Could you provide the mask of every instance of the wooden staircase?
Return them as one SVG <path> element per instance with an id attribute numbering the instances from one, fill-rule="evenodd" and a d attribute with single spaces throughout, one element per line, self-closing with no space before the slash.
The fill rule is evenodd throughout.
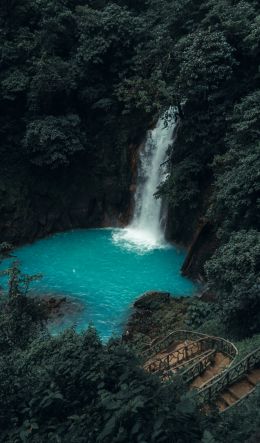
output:
<path id="1" fill-rule="evenodd" d="M 151 373 L 159 373 L 163 382 L 170 382 L 177 373 L 181 376 L 183 383 L 188 384 L 190 388 L 196 390 L 197 401 L 205 412 L 209 411 L 214 405 L 222 412 L 235 405 L 254 391 L 255 387 L 260 381 L 260 348 L 249 354 L 235 365 L 231 363 L 236 357 L 238 352 L 235 346 L 230 342 L 222 338 L 209 336 L 194 331 L 182 330 L 174 331 L 163 338 L 154 339 L 151 345 L 143 352 L 144 369 Z"/>
<path id="2" fill-rule="evenodd" d="M 215 377 L 204 386 L 201 386 L 197 393 L 198 402 L 202 405 L 202 409 L 206 412 L 210 410 L 215 406 L 222 413 L 231 407 L 237 404 L 253 392 L 257 384 L 260 383 L 260 347 L 249 354 L 243 359 L 236 364 L 230 367 L 219 376 Z"/>
<path id="3" fill-rule="evenodd" d="M 252 392 L 253 392 L 257 384 L 260 383 L 260 368 L 252 370 L 242 378 L 236 382 L 229 385 L 224 390 L 220 392 L 215 402 L 215 404 L 218 408 L 220 412 L 224 411 L 228 408 L 239 402 L 244 398 L 248 396 Z"/>
<path id="4" fill-rule="evenodd" d="M 170 380 L 176 373 L 181 371 L 184 383 L 194 383 L 193 386 L 196 387 L 204 386 L 206 382 L 214 377 L 226 368 L 237 353 L 236 349 L 232 344 L 221 338 L 209 336 L 192 331 L 183 331 L 175 331 L 163 339 L 155 341 L 155 345 L 151 349 L 151 356 L 147 358 L 143 366 L 146 371 L 153 373 L 159 373 L 163 381 Z"/>

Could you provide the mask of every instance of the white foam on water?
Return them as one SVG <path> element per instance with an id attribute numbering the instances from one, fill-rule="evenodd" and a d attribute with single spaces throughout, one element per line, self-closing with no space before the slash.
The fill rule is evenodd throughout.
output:
<path id="1" fill-rule="evenodd" d="M 164 249 L 170 246 L 162 239 L 155 238 L 153 234 L 148 230 L 144 230 L 136 228 L 130 226 L 128 227 L 114 232 L 112 236 L 114 243 L 131 251 L 135 250 L 140 253 L 150 251 L 156 249 Z"/>

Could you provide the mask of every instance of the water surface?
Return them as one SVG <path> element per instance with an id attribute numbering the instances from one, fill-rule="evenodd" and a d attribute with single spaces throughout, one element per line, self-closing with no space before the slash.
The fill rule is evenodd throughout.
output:
<path id="1" fill-rule="evenodd" d="M 192 282 L 180 275 L 180 268 L 185 257 L 184 252 L 170 245 L 165 244 L 154 249 L 135 247 L 120 240 L 122 230 L 108 229 L 91 229 L 87 230 L 77 230 L 56 234 L 32 244 L 18 248 L 15 253 L 21 264 L 23 272 L 31 274 L 43 273 L 42 280 L 34 284 L 34 291 L 41 293 L 51 293 L 68 296 L 72 296 L 83 303 L 84 309 L 74 320 L 78 329 L 85 328 L 91 322 L 97 329 L 104 340 L 114 334 L 121 333 L 132 303 L 137 299 L 139 295 L 149 290 L 170 291 L 173 296 L 188 295 L 192 294 L 196 288 Z M 1 263 L 2 270 L 8 265 L 8 259 Z M 65 324 L 70 325 L 69 318 Z"/>

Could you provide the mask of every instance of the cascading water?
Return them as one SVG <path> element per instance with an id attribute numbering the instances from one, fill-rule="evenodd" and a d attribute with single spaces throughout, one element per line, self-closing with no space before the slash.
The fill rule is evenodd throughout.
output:
<path id="1" fill-rule="evenodd" d="M 162 198 L 155 198 L 155 194 L 160 183 L 162 183 L 166 176 L 166 169 L 164 163 L 167 157 L 168 148 L 172 143 L 173 132 L 176 124 L 174 113 L 171 107 L 158 121 L 156 127 L 148 132 L 144 147 L 140 153 L 137 178 L 137 184 L 135 196 L 135 204 L 133 218 L 131 223 L 126 229 L 115 234 L 113 239 L 117 242 L 124 242 L 125 246 L 129 245 L 143 249 L 151 249 L 161 247 L 165 245 L 164 239 L 163 206 Z"/>

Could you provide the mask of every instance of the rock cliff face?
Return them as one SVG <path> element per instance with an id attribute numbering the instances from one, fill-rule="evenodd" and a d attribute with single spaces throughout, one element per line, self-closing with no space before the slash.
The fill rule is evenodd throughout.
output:
<path id="1" fill-rule="evenodd" d="M 216 236 L 214 227 L 207 221 L 203 221 L 199 226 L 189 247 L 187 255 L 182 267 L 182 274 L 191 278 L 196 279 L 204 279 L 204 265 L 206 261 L 210 258 L 216 249 L 218 245 L 218 240 Z"/>
<path id="2" fill-rule="evenodd" d="M 204 214 L 206 213 L 209 202 L 209 192 L 206 185 L 204 192 L 202 195 L 203 204 L 201 205 L 200 210 L 192 211 L 187 215 L 184 214 L 180 219 L 176 221 L 176 215 L 172 213 L 171 208 L 169 209 L 166 230 L 166 235 L 169 240 L 180 244 L 187 249 L 187 255 L 181 271 L 183 275 L 196 280 L 205 280 L 204 263 L 210 258 L 220 244 L 216 236 L 216 228 L 209 222 L 207 220 Z"/>
<path id="3" fill-rule="evenodd" d="M 22 165 L 20 169 L 18 167 L 5 170 L 0 179 L 0 241 L 6 241 L 18 244 L 32 241 L 37 238 L 43 237 L 51 233 L 76 228 L 108 226 L 119 226 L 127 222 L 129 204 L 131 197 L 131 170 L 129 166 L 135 145 L 127 147 L 121 158 L 117 158 L 117 163 L 116 167 L 99 168 L 97 164 L 87 158 L 82 157 L 69 166 L 55 171 L 41 170 Z M 106 161 L 109 166 L 115 160 L 109 157 Z"/>

